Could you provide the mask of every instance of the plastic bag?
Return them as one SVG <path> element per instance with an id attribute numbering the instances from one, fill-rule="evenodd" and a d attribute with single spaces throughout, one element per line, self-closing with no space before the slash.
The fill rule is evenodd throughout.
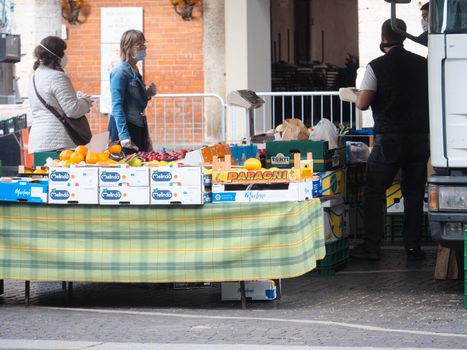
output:
<path id="1" fill-rule="evenodd" d="M 346 141 L 347 162 L 350 163 L 363 163 L 367 162 L 370 153 L 370 149 L 369 148 L 365 143 L 361 142 Z"/>
<path id="2" fill-rule="evenodd" d="M 286 141 L 287 140 L 307 140 L 310 134 L 307 128 L 300 119 L 296 118 L 292 118 L 283 120 L 283 127 L 282 140 Z"/>
<path id="3" fill-rule="evenodd" d="M 336 128 L 330 120 L 326 119 L 321 119 L 316 125 L 310 135 L 309 139 L 316 141 L 328 141 L 329 149 L 333 149 L 338 147 L 338 136 Z"/>

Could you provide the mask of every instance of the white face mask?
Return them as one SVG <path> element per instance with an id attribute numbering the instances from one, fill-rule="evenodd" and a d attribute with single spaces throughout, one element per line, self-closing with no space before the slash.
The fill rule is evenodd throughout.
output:
<path id="1" fill-rule="evenodd" d="M 66 54 L 61 58 L 60 64 L 63 69 L 65 69 L 66 66 L 68 62 L 68 58 Z"/>
<path id="2" fill-rule="evenodd" d="M 421 21 L 421 25 L 424 32 L 428 31 L 429 29 L 429 24 L 426 20 L 422 18 Z"/>

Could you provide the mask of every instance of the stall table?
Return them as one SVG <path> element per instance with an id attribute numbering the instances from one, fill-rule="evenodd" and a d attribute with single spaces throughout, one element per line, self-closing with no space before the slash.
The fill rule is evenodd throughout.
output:
<path id="1" fill-rule="evenodd" d="M 118 282 L 140 283 L 242 281 L 265 279 L 279 279 L 299 276 L 315 268 L 317 260 L 324 258 L 325 250 L 321 205 L 318 198 L 302 202 L 211 204 L 200 207 L 183 207 L 125 206 L 121 207 L 36 205 L 23 203 L 0 203 L 0 279 L 49 281 Z"/>

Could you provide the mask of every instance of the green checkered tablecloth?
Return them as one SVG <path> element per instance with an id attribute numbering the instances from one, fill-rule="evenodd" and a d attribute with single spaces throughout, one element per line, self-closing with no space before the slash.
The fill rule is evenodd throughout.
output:
<path id="1" fill-rule="evenodd" d="M 0 204 L 0 279 L 59 281 L 115 282 L 176 282 L 229 281 L 286 278 L 301 275 L 315 268 L 317 261 L 325 256 L 322 212 L 319 199 L 302 202 L 226 204 L 210 204 L 203 207 L 144 207 L 62 206 L 7 203 Z"/>

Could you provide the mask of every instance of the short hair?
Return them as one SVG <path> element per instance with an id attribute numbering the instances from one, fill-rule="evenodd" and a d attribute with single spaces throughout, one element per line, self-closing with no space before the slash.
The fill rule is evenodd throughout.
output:
<path id="1" fill-rule="evenodd" d="M 382 31 L 382 35 L 390 42 L 401 43 L 405 40 L 405 36 L 402 35 L 393 30 L 390 18 L 383 23 L 381 31 Z M 397 28 L 401 29 L 402 31 L 406 31 L 407 27 L 405 22 L 402 20 L 398 18 L 395 19 L 395 20 Z"/>
<path id="2" fill-rule="evenodd" d="M 128 30 L 123 33 L 120 42 L 120 56 L 123 61 L 127 61 L 129 59 L 131 50 L 135 45 L 136 44 L 141 41 L 145 42 L 146 41 L 144 35 L 141 31 L 132 29 Z"/>
<path id="3" fill-rule="evenodd" d="M 420 9 L 422 11 L 424 10 L 429 11 L 429 2 L 425 3 Z"/>
<path id="4" fill-rule="evenodd" d="M 35 70 L 42 64 L 49 67 L 53 69 L 61 69 L 61 58 L 63 58 L 67 45 L 65 41 L 59 37 L 55 36 L 48 36 L 40 41 L 40 45 L 36 46 L 34 50 L 34 55 L 36 59 L 33 68 Z"/>

